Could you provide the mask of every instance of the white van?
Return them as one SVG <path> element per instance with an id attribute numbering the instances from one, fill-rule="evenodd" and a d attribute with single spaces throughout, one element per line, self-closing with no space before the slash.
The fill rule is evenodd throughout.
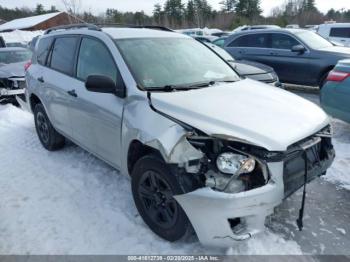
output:
<path id="1" fill-rule="evenodd" d="M 350 47 L 350 23 L 334 23 L 332 24 L 324 24 L 320 25 L 317 32 L 322 36 L 330 41 L 334 42 L 339 43 L 345 46 Z"/>

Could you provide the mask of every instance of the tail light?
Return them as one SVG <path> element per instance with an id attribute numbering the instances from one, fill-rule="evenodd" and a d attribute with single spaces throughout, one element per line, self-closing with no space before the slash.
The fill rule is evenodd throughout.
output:
<path id="1" fill-rule="evenodd" d="M 328 74 L 327 81 L 341 82 L 343 81 L 350 76 L 350 73 L 338 71 L 332 70 L 334 71 L 332 71 Z"/>
<path id="2" fill-rule="evenodd" d="M 32 64 L 31 60 L 30 62 L 29 60 L 24 66 L 25 71 L 27 71 Z"/>

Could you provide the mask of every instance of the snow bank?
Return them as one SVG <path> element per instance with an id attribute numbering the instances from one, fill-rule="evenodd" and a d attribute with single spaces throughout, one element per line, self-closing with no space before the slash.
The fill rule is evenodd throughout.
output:
<path id="1" fill-rule="evenodd" d="M 122 176 L 116 171 L 101 161 L 74 145 L 68 144 L 63 150 L 55 152 L 48 152 L 43 149 L 36 136 L 32 115 L 11 106 L 0 106 L 0 157 L 1 161 L 0 178 L 0 254 L 225 254 L 226 250 L 204 248 L 195 240 L 187 242 L 171 243 L 165 241 L 153 234 L 143 222 L 134 205 L 131 192 L 129 178 Z M 294 242 L 285 240 L 280 236 L 268 231 L 245 242 L 236 242 L 233 248 L 228 250 L 226 254 L 301 254 L 300 247 Z"/>

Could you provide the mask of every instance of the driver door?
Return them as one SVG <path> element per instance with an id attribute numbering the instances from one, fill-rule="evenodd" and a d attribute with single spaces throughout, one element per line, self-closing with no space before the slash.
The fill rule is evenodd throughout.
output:
<path id="1" fill-rule="evenodd" d="M 78 54 L 76 69 L 76 89 L 71 93 L 74 101 L 71 108 L 71 119 L 73 130 L 73 137 L 75 141 L 88 150 L 112 165 L 118 169 L 120 165 L 121 128 L 124 100 L 113 94 L 92 92 L 88 91 L 85 86 L 85 81 L 89 75 L 101 75 L 109 77 L 115 81 L 122 81 L 115 62 L 108 48 L 103 42 L 96 38 L 88 37 L 82 37 L 80 47 Z"/>

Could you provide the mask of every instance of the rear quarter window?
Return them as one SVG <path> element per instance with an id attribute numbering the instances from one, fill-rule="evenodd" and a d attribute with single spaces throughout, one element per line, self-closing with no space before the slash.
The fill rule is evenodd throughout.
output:
<path id="1" fill-rule="evenodd" d="M 343 28 L 331 28 L 330 33 L 330 37 L 337 37 L 346 38 L 350 38 L 350 27 L 345 28 L 345 27 Z"/>
<path id="2" fill-rule="evenodd" d="M 39 40 L 38 47 L 36 52 L 37 58 L 37 62 L 42 65 L 45 65 L 47 60 L 47 56 L 49 52 L 53 39 L 52 37 L 46 37 L 48 38 L 43 38 Z"/>
<path id="3" fill-rule="evenodd" d="M 73 70 L 75 62 L 75 55 L 78 41 L 78 37 L 60 37 L 55 40 L 54 45 L 52 50 L 50 67 L 53 69 L 69 75 L 73 75 Z"/>
<path id="4" fill-rule="evenodd" d="M 251 34 L 247 35 L 241 36 L 232 41 L 229 45 L 229 47 L 246 47 L 265 48 L 269 48 L 269 35 L 267 34 Z"/>

